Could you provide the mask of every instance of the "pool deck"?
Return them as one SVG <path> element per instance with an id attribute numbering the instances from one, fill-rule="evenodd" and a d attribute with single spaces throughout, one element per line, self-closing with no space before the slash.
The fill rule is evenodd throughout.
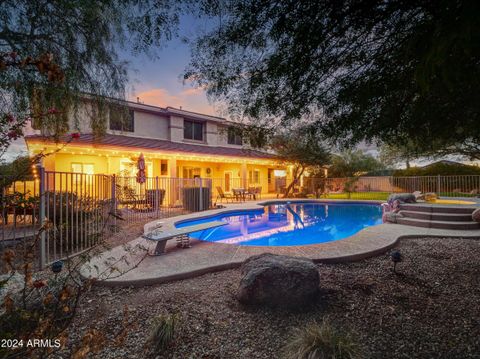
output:
<path id="1" fill-rule="evenodd" d="M 416 227 L 389 223 L 366 228 L 352 236 L 341 240 L 311 245 L 274 247 L 247 246 L 191 240 L 191 248 L 185 249 L 177 248 L 175 240 L 167 241 L 166 254 L 159 256 L 147 256 L 147 251 L 152 252 L 156 244 L 140 237 L 133 240 L 126 245 L 115 247 L 91 259 L 81 270 L 83 276 L 97 279 L 96 284 L 108 286 L 141 286 L 167 282 L 189 278 L 212 272 L 239 267 L 246 258 L 263 253 L 271 253 L 309 258 L 316 262 L 333 263 L 356 261 L 385 253 L 401 239 L 420 237 L 445 237 L 480 238 L 480 230 L 452 230 Z M 226 208 L 212 210 L 158 220 L 148 223 L 144 228 L 145 233 L 150 231 L 160 222 L 164 230 L 173 229 L 176 222 L 188 219 L 200 218 L 226 212 L 260 208 L 260 204 L 275 202 L 273 199 L 253 202 L 226 205 Z M 377 201 L 339 201 L 318 200 L 313 202 L 342 203 L 380 203 Z M 117 269 L 112 272 L 111 267 Z"/>

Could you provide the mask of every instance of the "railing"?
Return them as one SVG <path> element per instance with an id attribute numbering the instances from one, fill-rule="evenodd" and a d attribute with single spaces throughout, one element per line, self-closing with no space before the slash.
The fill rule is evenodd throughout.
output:
<path id="1" fill-rule="evenodd" d="M 35 246 L 35 255 L 38 260 L 38 267 L 42 268 L 53 261 L 75 255 L 97 244 L 112 232 L 121 230 L 123 226 L 134 223 L 143 224 L 154 219 L 167 217 L 189 212 L 207 210 L 212 206 L 212 181 L 208 179 L 188 179 L 156 177 L 147 179 L 144 183 L 138 184 L 135 177 L 126 177 L 45 171 L 39 166 L 36 178 L 28 177 L 21 180 L 0 176 L 0 198 L 1 206 L 0 247 L 13 246 L 18 249 L 19 245 L 25 249 Z"/>
<path id="2" fill-rule="evenodd" d="M 112 176 L 116 212 L 128 223 L 136 222 L 152 218 L 163 218 L 195 211 L 200 211 L 210 209 L 212 205 L 212 180 L 199 178 L 193 179 L 177 178 L 155 177 L 150 177 L 146 179 L 145 183 L 138 183 L 135 177 L 128 177 Z"/>
<path id="3" fill-rule="evenodd" d="M 386 199 L 390 193 L 410 192 L 419 191 L 423 193 L 433 192 L 443 197 L 472 197 L 480 194 L 480 175 L 460 175 L 458 176 L 432 176 L 398 177 L 389 176 L 369 177 L 331 178 L 305 178 L 303 182 L 303 186 L 297 186 L 296 191 L 303 195 L 307 194 L 319 197 L 338 199 Z"/>
<path id="4" fill-rule="evenodd" d="M 128 177 L 45 171 L 39 167 L 36 178 L 28 177 L 21 180 L 0 176 L 0 248 L 10 245 L 19 245 L 25 249 L 35 242 L 40 268 L 53 261 L 77 254 L 97 244 L 111 232 L 121 230 L 123 226 L 130 224 L 143 224 L 154 219 L 210 209 L 217 194 L 215 186 L 220 186 L 225 191 L 230 188 L 259 187 L 239 178 L 233 178 L 226 184 L 223 179 L 211 179 L 199 178 L 193 179 L 154 177 L 147 178 L 145 183 L 138 183 L 135 177 Z M 480 192 L 480 176 L 463 176 L 381 177 L 329 178 L 305 178 L 295 186 L 290 195 L 294 197 L 311 197 L 335 199 L 360 199 L 385 200 L 391 192 L 433 192 L 445 197 L 468 197 L 477 196 Z M 263 188 L 261 192 L 265 193 L 268 189 Z"/>

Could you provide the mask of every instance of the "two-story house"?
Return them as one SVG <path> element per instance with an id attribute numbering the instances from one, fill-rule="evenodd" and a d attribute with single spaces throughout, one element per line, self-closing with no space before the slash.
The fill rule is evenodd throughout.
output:
<path id="1" fill-rule="evenodd" d="M 221 186 L 227 192 L 236 187 L 256 186 L 262 188 L 262 193 L 275 193 L 278 179 L 287 175 L 286 168 L 279 165 L 274 154 L 251 149 L 242 142 L 242 138 L 231 129 L 232 124 L 223 118 L 201 114 L 170 107 L 164 108 L 133 102 L 127 102 L 129 113 L 129 121 L 119 121 L 114 110 L 110 113 L 105 136 L 95 141 L 87 121 L 77 121 L 80 125 L 80 137 L 55 153 L 59 145 L 40 135 L 27 136 L 26 140 L 29 151 L 33 154 L 43 151 L 47 153 L 54 152 L 43 160 L 46 171 L 72 172 L 92 174 L 113 174 L 125 176 L 136 176 L 136 160 L 142 152 L 145 159 L 147 177 L 194 178 L 198 177 L 212 179 L 213 186 Z"/>

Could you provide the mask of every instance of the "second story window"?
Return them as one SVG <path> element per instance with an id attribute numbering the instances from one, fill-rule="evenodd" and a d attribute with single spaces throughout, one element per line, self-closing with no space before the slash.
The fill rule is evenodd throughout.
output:
<path id="1" fill-rule="evenodd" d="M 229 127 L 228 130 L 228 144 L 235 145 L 242 145 L 243 143 L 241 134 L 239 130 L 233 127 Z"/>
<path id="2" fill-rule="evenodd" d="M 121 108 L 112 108 L 110 112 L 110 130 L 114 130 L 128 132 L 134 132 L 134 110 L 125 110 Z"/>
<path id="3" fill-rule="evenodd" d="M 204 139 L 204 123 L 188 120 L 184 120 L 184 139 L 188 139 L 192 140 L 203 141 Z"/>

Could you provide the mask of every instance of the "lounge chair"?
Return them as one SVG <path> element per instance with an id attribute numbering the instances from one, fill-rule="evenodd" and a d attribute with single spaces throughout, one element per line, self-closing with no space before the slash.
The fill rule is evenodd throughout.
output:
<path id="1" fill-rule="evenodd" d="M 235 197 L 229 194 L 225 194 L 220 186 L 216 186 L 216 189 L 218 193 L 215 203 L 219 201 L 218 200 L 220 197 L 220 202 L 224 201 L 222 200 L 225 199 L 228 204 L 228 200 L 232 200 L 232 202 L 235 198 Z"/>
<path id="2" fill-rule="evenodd" d="M 189 234 L 196 232 L 202 232 L 206 230 L 219 227 L 228 224 L 227 222 L 217 221 L 211 221 L 213 222 L 204 223 L 180 228 L 167 231 L 165 231 L 160 228 L 152 231 L 142 236 L 142 238 L 152 241 L 158 242 L 154 251 L 153 255 L 161 255 L 165 253 L 165 247 L 168 240 L 176 238 L 179 243 L 184 248 L 189 247 Z"/>

